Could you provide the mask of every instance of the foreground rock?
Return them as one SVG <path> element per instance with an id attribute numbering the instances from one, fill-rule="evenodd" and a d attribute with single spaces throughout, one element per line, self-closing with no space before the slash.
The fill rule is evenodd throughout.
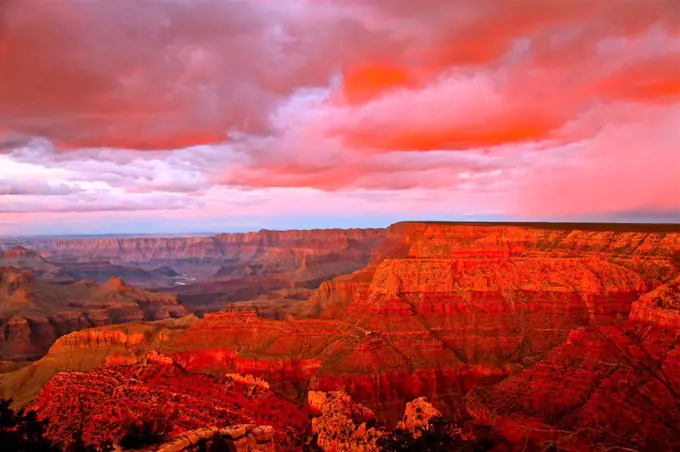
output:
<path id="1" fill-rule="evenodd" d="M 382 431 L 377 430 L 372 426 L 375 422 L 375 416 L 371 410 L 359 404 L 354 403 L 348 395 L 342 392 L 319 392 L 313 391 L 308 394 L 308 403 L 313 412 L 319 415 L 312 420 L 312 430 L 317 436 L 317 443 L 323 449 L 329 451 L 357 451 L 368 452 L 380 450 L 376 442 L 384 435 Z"/>
<path id="2" fill-rule="evenodd" d="M 397 425 L 397 429 L 411 433 L 416 438 L 420 437 L 425 432 L 429 431 L 432 427 L 431 422 L 442 417 L 442 413 L 431 405 L 426 398 L 421 397 L 406 404 L 405 412 L 402 420 Z"/>
<path id="3" fill-rule="evenodd" d="M 221 429 L 214 428 L 200 429 L 184 432 L 156 449 L 156 452 L 191 452 L 204 450 L 232 452 L 272 452 L 276 450 L 274 442 L 274 429 L 270 426 L 257 426 L 253 424 L 245 424 L 241 425 L 234 425 Z"/>
<path id="4" fill-rule="evenodd" d="M 124 443 L 130 425 L 151 425 L 146 431 L 163 433 L 177 439 L 177 445 L 197 444 L 198 439 L 184 432 L 200 430 L 215 441 L 229 434 L 240 450 L 257 450 L 258 444 L 268 446 L 273 438 L 281 449 L 292 448 L 307 437 L 308 415 L 307 409 L 282 399 L 270 390 L 261 389 L 254 396 L 246 397 L 250 392 L 247 384 L 237 383 L 234 378 L 216 378 L 203 374 L 190 373 L 175 363 L 154 355 L 151 359 L 132 365 L 96 369 L 88 372 L 62 372 L 52 377 L 30 407 L 38 413 L 39 418 L 49 420 L 46 436 L 57 443 L 67 446 L 75 440 L 74 434 L 80 430 L 84 443 L 99 447 L 107 443 Z M 232 426 L 245 425 L 244 429 Z"/>

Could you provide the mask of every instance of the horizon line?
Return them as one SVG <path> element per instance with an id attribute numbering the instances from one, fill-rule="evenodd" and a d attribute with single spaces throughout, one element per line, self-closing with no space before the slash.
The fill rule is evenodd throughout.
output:
<path id="1" fill-rule="evenodd" d="M 231 231 L 201 231 L 179 232 L 144 232 L 122 233 L 111 232 L 93 233 L 41 234 L 11 235 L 0 236 L 0 240 L 54 239 L 58 238 L 69 239 L 81 239 L 105 237 L 116 238 L 161 237 L 207 237 L 225 234 L 236 234 L 257 233 L 265 231 L 283 232 L 288 231 L 323 231 L 352 230 L 361 229 L 365 230 L 378 229 L 386 229 L 395 225 L 412 223 L 452 225 L 458 224 L 477 225 L 493 225 L 542 226 L 562 227 L 577 226 L 599 227 L 606 226 L 616 226 L 620 227 L 631 226 L 642 226 L 651 227 L 655 226 L 668 227 L 677 227 L 680 233 L 680 222 L 653 222 L 649 221 L 633 222 L 599 221 L 481 221 L 418 220 L 403 220 L 395 222 L 383 227 L 355 227 L 301 228 L 277 229 L 261 228 L 257 230 Z"/>

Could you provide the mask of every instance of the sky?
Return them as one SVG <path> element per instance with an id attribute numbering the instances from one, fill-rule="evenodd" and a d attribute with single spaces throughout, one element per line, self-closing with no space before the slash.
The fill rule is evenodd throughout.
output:
<path id="1" fill-rule="evenodd" d="M 211 232 L 324 227 L 380 227 L 401 220 L 572 221 L 631 221 L 680 222 L 680 6 L 676 0 L 609 1 L 525 0 L 176 0 L 1 0 L 0 5 L 0 235 Z"/>

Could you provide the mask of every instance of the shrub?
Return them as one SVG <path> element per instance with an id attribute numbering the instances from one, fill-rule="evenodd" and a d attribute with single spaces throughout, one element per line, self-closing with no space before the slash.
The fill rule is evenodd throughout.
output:
<path id="1" fill-rule="evenodd" d="M 61 450 L 58 447 L 44 436 L 46 426 L 47 422 L 38 420 L 34 412 L 25 410 L 15 411 L 11 408 L 11 400 L 0 400 L 0 450 L 4 451 L 27 452 L 37 451 L 52 452 Z"/>
<path id="2" fill-rule="evenodd" d="M 149 412 L 139 415 L 134 415 L 130 414 L 121 421 L 124 434 L 120 441 L 120 445 L 125 448 L 136 449 L 144 446 L 161 442 L 168 439 L 173 429 L 177 413 L 174 413 L 169 416 L 164 412 L 158 411 L 156 412 Z"/>

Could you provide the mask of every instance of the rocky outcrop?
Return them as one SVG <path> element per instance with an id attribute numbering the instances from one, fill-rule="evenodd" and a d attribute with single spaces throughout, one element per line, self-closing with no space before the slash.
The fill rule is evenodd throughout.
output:
<path id="1" fill-rule="evenodd" d="M 312 420 L 312 432 L 317 435 L 317 443 L 323 450 L 332 451 L 358 451 L 369 452 L 381 450 L 376 443 L 383 436 L 382 432 L 371 425 L 375 422 L 375 416 L 371 410 L 359 404 L 353 402 L 349 396 L 342 392 L 317 392 L 313 391 L 308 394 L 308 402 L 312 412 L 319 415 Z"/>
<path id="2" fill-rule="evenodd" d="M 86 329 L 68 334 L 56 340 L 45 357 L 13 372 L 0 375 L 0 397 L 13 399 L 16 406 L 22 406 L 32 400 L 50 378 L 57 373 L 64 370 L 85 372 L 100 366 L 113 366 L 133 364 L 141 360 L 154 360 L 153 347 L 182 333 L 197 318 L 190 316 L 182 318 L 141 324 L 126 324 Z M 160 354 L 158 360 L 163 359 Z"/>
<path id="3" fill-rule="evenodd" d="M 99 368 L 86 372 L 62 372 L 53 376 L 29 407 L 37 413 L 39 419 L 49 419 L 47 437 L 61 444 L 71 444 L 75 431 L 81 430 L 84 443 L 97 447 L 106 442 L 119 443 L 126 433 L 126 423 L 120 420 L 131 419 L 135 421 L 162 422 L 164 430 L 173 440 L 163 445 L 161 450 L 199 450 L 201 446 L 215 446 L 215 450 L 232 450 L 245 451 L 268 450 L 289 450 L 307 434 L 308 409 L 281 399 L 269 390 L 263 390 L 254 398 L 244 397 L 245 388 L 233 380 L 188 372 L 180 366 L 152 360 L 131 365 Z M 230 445 L 237 449 L 217 447 Z"/>
<path id="4" fill-rule="evenodd" d="M 442 413 L 431 405 L 426 398 L 421 397 L 407 403 L 402 419 L 392 432 L 384 426 L 379 427 L 375 425 L 375 415 L 371 410 L 353 401 L 349 395 L 340 391 L 327 392 L 311 391 L 308 396 L 308 404 L 315 417 L 312 421 L 312 432 L 317 435 L 317 444 L 325 451 L 369 451 L 392 450 L 413 450 L 406 447 L 408 440 L 415 448 L 417 440 L 427 434 L 435 433 L 435 423 L 443 420 Z M 383 448 L 389 444 L 394 447 Z"/>
<path id="5" fill-rule="evenodd" d="M 276 450 L 273 440 L 274 436 L 273 426 L 257 426 L 253 424 L 244 424 L 242 425 L 233 425 L 222 429 L 212 428 L 197 429 L 182 433 L 168 442 L 159 447 L 155 452 L 190 452 L 208 450 L 243 452 L 272 452 Z"/>
<path id="6" fill-rule="evenodd" d="M 680 276 L 678 278 L 666 284 L 660 286 L 656 289 L 641 296 L 639 300 L 633 303 L 630 316 L 631 319 L 649 322 L 663 326 L 670 327 L 680 328 Z"/>
<path id="7" fill-rule="evenodd" d="M 429 431 L 432 427 L 431 422 L 442 417 L 442 413 L 431 405 L 424 396 L 407 403 L 403 418 L 397 425 L 397 429 L 411 434 L 415 438 L 422 436 L 423 432 Z"/>
<path id="8" fill-rule="evenodd" d="M 0 249 L 0 267 L 5 266 L 10 266 L 22 268 L 33 268 L 48 269 L 52 266 L 42 259 L 39 253 L 35 251 L 19 245 L 17 245 L 5 250 Z"/>

